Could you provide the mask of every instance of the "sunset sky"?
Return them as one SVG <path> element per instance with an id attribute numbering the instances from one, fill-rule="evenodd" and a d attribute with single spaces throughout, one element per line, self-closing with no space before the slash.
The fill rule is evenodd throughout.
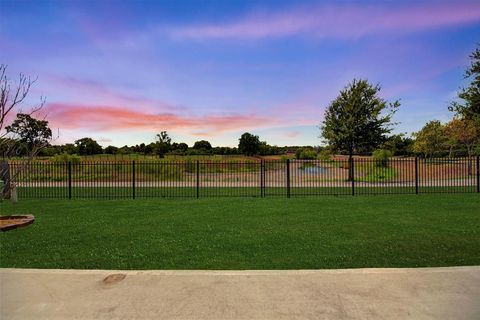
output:
<path id="1" fill-rule="evenodd" d="M 365 78 L 382 86 L 382 96 L 389 100 L 401 99 L 401 107 L 394 120 L 400 122 L 396 132 L 411 132 L 420 129 L 427 120 L 435 119 L 446 121 L 451 115 L 446 108 L 463 82 L 463 73 L 469 62 L 468 56 L 480 41 L 480 1 L 157 1 L 1 1 L 0 6 L 0 63 L 7 64 L 10 77 L 15 78 L 19 72 L 39 77 L 29 99 L 35 103 L 41 94 L 47 97 L 45 111 L 52 128 L 59 132 L 58 144 L 89 136 L 103 144 L 121 146 L 153 141 L 156 133 L 167 129 L 174 141 L 192 143 L 203 138 L 215 145 L 236 146 L 241 133 L 248 131 L 259 135 L 261 139 L 275 145 L 320 145 L 318 124 L 322 121 L 325 107 L 352 78 Z"/>

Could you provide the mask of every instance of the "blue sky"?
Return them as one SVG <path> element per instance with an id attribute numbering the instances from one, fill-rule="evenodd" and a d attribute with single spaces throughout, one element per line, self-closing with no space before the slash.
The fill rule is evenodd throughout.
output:
<path id="1" fill-rule="evenodd" d="M 192 144 L 196 140 L 207 139 L 214 145 L 236 145 L 240 134 L 247 131 L 260 135 L 261 139 L 275 145 L 320 145 L 319 126 L 326 106 L 354 76 L 382 85 L 381 95 L 388 100 L 400 100 L 402 105 L 396 116 L 397 132 L 412 132 L 421 128 L 426 121 L 433 119 L 445 121 L 450 117 L 447 107 L 461 85 L 463 73 L 469 62 L 468 57 L 480 40 L 480 1 L 157 1 L 3 1 L 0 10 L 0 62 L 8 65 L 9 74 L 13 78 L 20 72 L 39 77 L 30 97 L 32 104 L 41 95 L 48 97 L 45 111 L 52 127 L 59 132 L 58 144 L 87 136 L 92 137 L 104 145 L 122 145 L 153 141 L 156 132 L 167 130 L 176 140 Z"/>

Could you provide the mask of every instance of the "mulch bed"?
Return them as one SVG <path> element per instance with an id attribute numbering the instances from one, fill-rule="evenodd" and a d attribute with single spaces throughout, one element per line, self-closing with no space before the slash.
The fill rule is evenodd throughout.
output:
<path id="1" fill-rule="evenodd" d="M 33 215 L 13 215 L 9 216 L 0 216 L 0 230 L 3 231 L 7 231 L 18 228 L 19 227 L 23 227 L 29 225 L 33 223 L 35 219 Z"/>

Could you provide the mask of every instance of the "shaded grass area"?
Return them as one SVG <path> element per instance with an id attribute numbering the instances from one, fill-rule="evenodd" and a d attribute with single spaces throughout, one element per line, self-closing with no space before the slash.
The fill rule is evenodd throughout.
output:
<path id="1" fill-rule="evenodd" d="M 244 198 L 206 199 L 120 200 L 116 201 L 100 200 L 24 200 L 14 205 L 2 203 L 2 213 L 33 213 L 37 219 L 33 225 L 18 230 L 0 233 L 0 267 L 40 268 L 111 269 L 301 269 L 379 267 L 412 267 L 474 265 L 480 265 L 480 197 L 476 194 L 452 195 L 406 195 L 363 197 L 330 197 L 291 199 L 282 198 L 258 199 Z"/>

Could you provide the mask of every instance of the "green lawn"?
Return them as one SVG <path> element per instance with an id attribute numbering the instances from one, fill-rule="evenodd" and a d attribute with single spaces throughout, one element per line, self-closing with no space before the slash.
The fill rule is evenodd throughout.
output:
<path id="1" fill-rule="evenodd" d="M 457 265 L 480 265 L 480 196 L 476 194 L 418 195 L 294 198 L 235 198 L 100 200 L 21 200 L 18 204 L 2 203 L 2 213 L 33 213 L 36 217 L 35 224 L 18 230 L 0 233 L 0 267 L 39 268 L 117 269 L 305 269 L 328 268 L 452 266 Z"/>
<path id="2" fill-rule="evenodd" d="M 71 193 L 72 199 L 124 199 L 133 198 L 133 187 L 91 187 L 87 185 L 83 187 L 72 187 Z M 137 187 L 135 189 L 135 198 L 154 198 L 185 197 L 196 198 L 197 194 L 196 187 Z M 199 197 L 233 197 L 237 196 L 246 197 L 262 197 L 261 187 L 207 187 L 201 186 L 198 191 Z M 69 197 L 69 187 L 17 187 L 19 199 L 35 199 L 42 198 L 65 199 Z M 316 195 L 328 195 L 332 196 L 341 195 L 352 195 L 352 189 L 350 186 L 340 187 L 333 186 L 314 187 L 292 187 L 290 191 L 291 197 L 300 197 Z M 354 192 L 358 195 L 367 194 L 415 194 L 415 185 L 411 184 L 406 186 L 384 185 L 372 186 L 356 184 Z M 464 186 L 450 186 L 419 186 L 419 193 L 423 194 L 434 193 L 476 193 L 477 189 L 476 185 Z M 264 190 L 264 197 L 270 197 L 274 196 L 287 197 L 287 187 L 273 187 L 267 186 Z"/>

